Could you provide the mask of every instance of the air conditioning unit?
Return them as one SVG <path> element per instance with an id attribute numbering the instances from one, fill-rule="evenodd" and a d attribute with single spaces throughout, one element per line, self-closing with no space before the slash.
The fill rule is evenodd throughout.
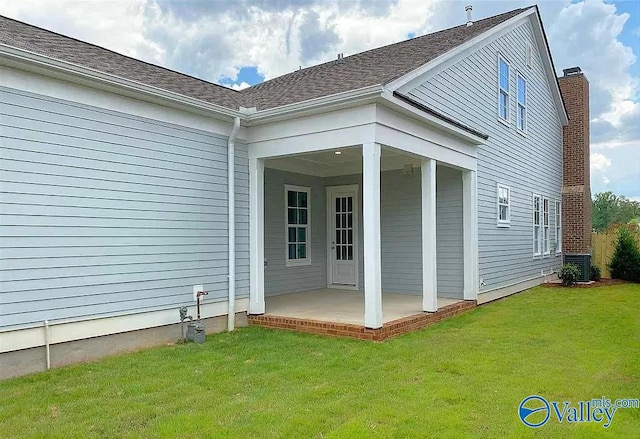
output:
<path id="1" fill-rule="evenodd" d="M 590 254 L 564 254 L 564 264 L 570 263 L 576 265 L 580 271 L 580 275 L 578 279 L 579 282 L 589 282 L 590 278 L 591 256 Z"/>

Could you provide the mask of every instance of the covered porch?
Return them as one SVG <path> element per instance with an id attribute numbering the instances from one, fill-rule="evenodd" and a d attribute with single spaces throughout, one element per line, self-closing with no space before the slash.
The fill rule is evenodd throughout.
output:
<path id="1" fill-rule="evenodd" d="M 266 298 L 266 315 L 331 322 L 346 323 L 364 326 L 364 292 L 355 290 L 346 290 L 334 288 L 326 288 L 295 293 L 291 293 L 272 296 Z M 422 311 L 422 299 L 419 295 L 399 294 L 387 294 L 383 293 L 382 302 L 383 325 L 390 322 L 414 315 Z M 460 302 L 459 299 L 440 297 L 437 301 L 438 309 L 442 309 L 450 305 Z"/>
<path id="2" fill-rule="evenodd" d="M 381 330 L 404 319 L 413 319 L 423 314 L 442 315 L 475 303 L 477 291 L 477 253 L 475 148 L 458 138 L 434 131 L 440 143 L 417 138 L 403 131 L 376 129 L 375 124 L 363 130 L 369 138 L 380 141 L 356 142 L 353 132 L 343 139 L 338 128 L 333 136 L 315 133 L 300 134 L 295 142 L 288 138 L 256 141 L 249 149 L 250 179 L 251 280 L 249 312 L 255 323 L 288 319 L 301 327 L 303 320 L 340 325 L 352 325 L 368 330 Z M 379 109 L 373 115 L 379 118 L 386 113 Z M 348 118 L 339 121 L 354 122 Z"/>

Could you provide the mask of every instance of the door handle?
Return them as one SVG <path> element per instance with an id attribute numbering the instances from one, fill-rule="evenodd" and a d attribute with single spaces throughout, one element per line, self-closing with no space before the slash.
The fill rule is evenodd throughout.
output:
<path id="1" fill-rule="evenodd" d="M 335 249 L 335 242 L 332 242 L 331 249 Z"/>

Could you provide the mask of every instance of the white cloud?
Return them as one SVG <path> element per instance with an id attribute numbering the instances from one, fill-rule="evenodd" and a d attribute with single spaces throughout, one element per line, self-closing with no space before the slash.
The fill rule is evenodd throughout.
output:
<path id="1" fill-rule="evenodd" d="M 113 1 L 106 2 L 67 0 L 27 0 L 15 1 L 0 0 L 0 14 L 20 20 L 116 51 L 123 54 L 153 62 L 162 62 L 161 56 L 162 48 L 155 42 L 145 37 L 144 32 L 144 14 L 145 0 Z"/>
<path id="2" fill-rule="evenodd" d="M 611 166 L 611 160 L 604 155 L 599 153 L 592 153 L 590 157 L 591 171 L 603 171 L 607 168 Z"/>
<path id="3" fill-rule="evenodd" d="M 243 81 L 239 84 L 235 83 L 229 87 L 235 90 L 242 90 L 246 88 L 250 87 L 250 83 L 249 85 L 248 83 Z"/>

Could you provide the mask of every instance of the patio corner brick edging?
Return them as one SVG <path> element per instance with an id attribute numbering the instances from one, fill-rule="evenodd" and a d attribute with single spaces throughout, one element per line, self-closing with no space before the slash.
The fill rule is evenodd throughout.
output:
<path id="1" fill-rule="evenodd" d="M 433 313 L 423 312 L 385 323 L 381 328 L 375 329 L 367 328 L 361 325 L 346 323 L 323 321 L 272 315 L 249 315 L 248 320 L 250 326 L 257 326 L 274 329 L 282 329 L 330 336 L 347 337 L 365 340 L 382 341 L 402 334 L 420 329 L 443 320 L 469 311 L 477 307 L 476 301 L 462 301 L 444 307 Z"/>

